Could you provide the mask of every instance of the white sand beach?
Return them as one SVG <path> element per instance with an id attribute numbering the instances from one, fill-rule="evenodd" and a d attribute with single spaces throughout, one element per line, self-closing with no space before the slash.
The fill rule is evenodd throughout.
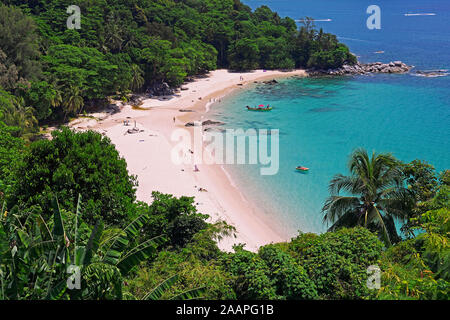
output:
<path id="1" fill-rule="evenodd" d="M 304 69 L 288 72 L 258 70 L 250 73 L 232 73 L 225 70 L 217 70 L 209 73 L 207 77 L 197 79 L 183 86 L 187 90 L 182 90 L 170 99 L 146 99 L 138 109 L 127 105 L 123 106 L 120 112 L 113 114 L 92 114 L 90 118 L 79 118 L 71 122 L 70 126 L 78 130 L 95 130 L 109 137 L 117 149 L 127 162 L 129 172 L 138 176 L 137 199 L 148 203 L 152 202 L 151 191 L 158 191 L 179 196 L 194 196 L 199 212 L 210 215 L 210 222 L 224 220 L 237 229 L 236 237 L 229 237 L 219 242 L 219 247 L 229 252 L 234 244 L 245 243 L 248 250 L 255 251 L 262 245 L 289 240 L 292 235 L 283 234 L 274 229 L 271 222 L 267 221 L 255 205 L 249 202 L 233 184 L 228 175 L 220 165 L 198 164 L 199 171 L 195 173 L 193 165 L 178 165 L 172 162 L 171 153 L 175 143 L 170 140 L 172 132 L 178 128 L 184 128 L 188 121 L 199 120 L 207 110 L 210 99 L 219 99 L 231 92 L 256 81 L 285 77 L 306 75 Z M 133 134 L 126 134 L 127 130 L 134 127 L 135 123 L 140 132 Z M 129 120 L 130 126 L 124 126 L 124 120 Z M 179 109 L 191 110 L 194 112 L 180 112 Z M 220 103 L 214 106 L 220 108 Z"/>

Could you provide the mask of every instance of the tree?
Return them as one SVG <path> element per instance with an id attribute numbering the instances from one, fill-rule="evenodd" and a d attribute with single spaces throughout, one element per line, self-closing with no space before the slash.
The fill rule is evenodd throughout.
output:
<path id="1" fill-rule="evenodd" d="M 14 89 L 18 82 L 29 81 L 38 77 L 40 73 L 40 64 L 38 60 L 39 56 L 38 39 L 36 32 L 36 26 L 32 18 L 25 15 L 20 9 L 14 7 L 10 7 L 0 4 L 0 70 L 6 73 L 1 72 L 0 81 L 0 85 L 7 89 Z"/>
<path id="2" fill-rule="evenodd" d="M 20 161 L 24 146 L 24 141 L 21 139 L 15 136 L 17 128 L 11 127 L 6 125 L 0 121 L 0 201 L 3 202 L 5 194 L 9 193 L 13 178 L 14 180 L 16 177 L 12 174 L 14 166 Z"/>
<path id="3" fill-rule="evenodd" d="M 83 106 L 85 101 L 97 99 L 104 99 L 107 95 L 111 94 L 124 87 L 122 78 L 128 79 L 129 77 L 117 72 L 119 68 L 117 65 L 111 63 L 105 55 L 93 48 L 80 48 L 68 45 L 56 45 L 49 48 L 48 53 L 43 59 L 45 62 L 46 70 L 44 74 L 55 83 L 62 96 L 62 104 L 65 115 L 72 114 L 76 114 Z M 121 63 L 126 64 L 126 62 Z"/>
<path id="4" fill-rule="evenodd" d="M 348 166 L 352 176 L 337 175 L 330 181 L 329 190 L 331 195 L 327 200 L 322 210 L 324 214 L 324 222 L 333 223 L 329 230 L 333 231 L 343 227 L 365 226 L 371 230 L 380 232 L 387 246 L 399 240 L 394 221 L 396 218 L 404 221 L 406 217 L 406 210 L 411 207 L 411 195 L 403 186 L 403 176 L 397 161 L 391 154 L 376 154 L 374 151 L 370 157 L 365 149 L 358 149 L 351 154 Z M 350 195 L 340 195 L 341 190 Z"/>
<path id="5" fill-rule="evenodd" d="M 257 299 L 274 299 L 278 298 L 274 281 L 270 276 L 271 273 L 269 268 L 265 262 L 256 254 L 245 250 L 241 247 L 235 247 L 235 253 L 230 255 L 224 262 L 226 268 L 232 275 L 236 277 L 234 285 L 234 289 L 238 299 L 254 300 Z"/>
<path id="6" fill-rule="evenodd" d="M 314 282 L 319 298 L 324 299 L 366 299 L 374 297 L 374 293 L 369 291 L 366 284 L 368 275 L 367 268 L 371 265 L 377 264 L 378 260 L 381 255 L 383 245 L 374 234 L 364 228 L 358 227 L 351 229 L 344 228 L 334 232 L 329 232 L 311 237 L 309 234 L 302 234 L 295 238 L 288 245 L 288 250 L 297 256 L 298 262 L 307 272 L 310 279 Z"/>
<path id="7" fill-rule="evenodd" d="M 260 249 L 259 255 L 267 264 L 271 272 L 271 276 L 275 281 L 276 291 L 279 296 L 288 299 L 299 299 L 303 300 L 310 299 L 314 299 L 318 298 L 316 287 L 303 267 L 295 261 L 295 259 L 287 253 L 273 245 L 268 245 Z"/>
<path id="8" fill-rule="evenodd" d="M 63 99 L 62 106 L 64 110 L 65 117 L 70 114 L 76 115 L 77 114 L 81 111 L 84 105 L 84 101 L 80 88 L 76 85 L 69 85 L 71 86 L 65 88 L 64 93 Z"/>
<path id="9" fill-rule="evenodd" d="M 142 75 L 143 75 L 143 72 L 138 65 L 134 64 L 131 67 L 132 76 L 131 85 L 131 89 L 135 91 L 137 91 L 141 89 L 145 82 L 145 81 Z"/>
<path id="10" fill-rule="evenodd" d="M 383 254 L 380 267 L 383 269 L 382 286 L 378 293 L 379 299 L 419 299 L 448 300 L 450 293 L 450 247 L 449 243 L 450 221 L 450 191 L 448 186 L 443 185 L 439 187 L 434 198 L 428 201 L 424 208 L 428 208 L 428 211 L 424 212 L 414 219 L 412 224 L 414 229 L 418 230 L 416 237 L 402 242 L 391 247 Z"/>
<path id="11" fill-rule="evenodd" d="M 56 108 L 60 106 L 62 102 L 62 98 L 60 92 L 53 86 L 55 85 L 50 84 L 45 81 L 32 81 L 30 87 L 20 87 L 20 95 L 25 99 L 25 105 L 33 107 L 36 118 L 39 121 L 47 119 L 52 115 Z"/>
<path id="12" fill-rule="evenodd" d="M 423 161 L 415 160 L 408 164 L 402 164 L 402 170 L 405 176 L 408 189 L 413 193 L 417 201 L 426 201 L 431 199 L 435 196 L 438 185 L 438 180 L 433 166 Z"/>
<path id="13" fill-rule="evenodd" d="M 17 136 L 22 136 L 27 138 L 34 134 L 37 130 L 37 120 L 34 115 L 34 109 L 30 107 L 24 105 L 23 98 L 15 96 L 5 91 L 0 88 L 0 121 L 1 121 L 10 126 L 16 127 L 18 130 L 15 131 Z"/>
<path id="14" fill-rule="evenodd" d="M 230 68 L 236 70 L 252 70 L 258 68 L 259 64 L 259 49 L 257 44 L 255 40 L 251 39 L 244 38 L 233 43 L 230 48 L 228 53 L 229 57 Z"/>
<path id="15" fill-rule="evenodd" d="M 134 206 L 136 179 L 128 174 L 126 162 L 119 154 L 109 139 L 96 132 L 90 131 L 82 133 L 77 133 L 67 128 L 52 132 L 52 140 L 41 140 L 32 143 L 25 153 L 22 161 L 18 166 L 16 174 L 22 178 L 14 184 L 12 192 L 8 196 L 10 205 L 18 204 L 22 207 L 37 205 L 44 209 L 49 207 L 54 196 L 57 196 L 64 208 L 71 211 L 79 193 L 85 195 L 86 200 L 83 205 L 85 212 L 85 221 L 93 225 L 100 217 L 108 225 L 122 225 L 133 211 Z"/>

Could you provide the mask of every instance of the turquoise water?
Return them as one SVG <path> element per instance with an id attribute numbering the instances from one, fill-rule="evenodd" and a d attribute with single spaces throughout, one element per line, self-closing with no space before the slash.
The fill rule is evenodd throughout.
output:
<path id="1" fill-rule="evenodd" d="M 260 176 L 259 165 L 230 165 L 225 167 L 247 196 L 265 209 L 267 215 L 281 221 L 285 230 L 291 233 L 300 230 L 307 232 L 321 232 L 326 230 L 321 218 L 321 209 L 328 194 L 327 187 L 330 180 L 337 173 L 347 174 L 346 164 L 349 155 L 355 148 L 360 147 L 381 152 L 391 152 L 398 158 L 404 161 L 424 159 L 435 165 L 438 171 L 449 167 L 450 133 L 448 129 L 450 121 L 449 91 L 438 87 L 430 88 L 424 84 L 428 79 L 413 77 L 409 75 L 358 77 L 287 79 L 274 86 L 261 84 L 233 95 L 222 102 L 219 108 L 213 106 L 209 116 L 224 121 L 227 128 L 280 129 L 280 168 L 278 174 L 271 176 Z M 274 106 L 273 111 L 264 113 L 250 112 L 243 110 L 245 105 L 256 105 L 262 102 Z M 312 168 L 307 174 L 298 173 L 293 169 L 299 164 Z"/>
<path id="2" fill-rule="evenodd" d="M 327 228 L 322 222 L 321 208 L 328 195 L 328 182 L 337 173 L 347 174 L 348 155 L 358 146 L 379 152 L 391 152 L 398 158 L 404 161 L 423 159 L 434 165 L 439 171 L 450 167 L 450 76 L 437 78 L 427 78 L 408 75 L 383 75 L 329 78 L 286 79 L 273 86 L 260 84 L 238 92 L 222 101 L 220 107 L 212 106 L 210 117 L 224 121 L 229 128 L 271 128 L 280 130 L 280 170 L 275 176 L 260 176 L 259 166 L 250 165 L 226 166 L 232 177 L 248 197 L 260 206 L 268 216 L 279 222 L 284 230 L 294 235 L 297 230 L 308 232 L 323 232 Z M 244 2 L 254 8 L 264 4 L 279 12 L 281 16 L 288 15 L 296 19 L 307 16 L 319 19 L 332 19 L 332 22 L 317 22 L 317 26 L 336 34 L 363 61 L 384 61 L 402 60 L 420 70 L 439 69 L 450 69 L 450 2 L 433 0 L 390 1 L 384 0 L 377 1 L 382 13 L 382 29 L 373 31 L 366 29 L 365 22 L 368 16 L 365 11 L 372 1 L 354 0 L 341 1 L 325 0 L 308 1 L 290 0 L 248 0 Z M 263 113 L 244 111 L 245 105 L 256 105 L 262 103 L 275 106 L 274 111 Z M 294 169 L 298 164 L 312 168 L 307 174 L 298 173 Z M 403 13 L 437 13 L 433 16 L 405 17 Z M 380 55 L 373 52 L 381 50 L 386 52 Z"/>

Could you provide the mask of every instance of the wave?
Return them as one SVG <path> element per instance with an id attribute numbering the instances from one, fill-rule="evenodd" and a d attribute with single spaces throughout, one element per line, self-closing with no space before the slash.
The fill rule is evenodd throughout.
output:
<path id="1" fill-rule="evenodd" d="M 312 21 L 317 22 L 330 22 L 333 20 L 331 19 L 312 19 Z M 304 19 L 300 19 L 298 20 L 294 20 L 297 22 L 301 22 L 305 21 Z"/>
<path id="2" fill-rule="evenodd" d="M 438 70 L 433 70 L 419 71 L 415 71 L 417 72 L 410 74 L 414 76 L 425 77 L 433 78 L 438 77 L 443 77 L 449 75 L 448 70 L 449 69 L 442 69 Z"/>
<path id="3" fill-rule="evenodd" d="M 344 37 L 338 36 L 338 39 L 341 40 L 341 39 L 344 40 L 349 40 L 353 41 L 366 42 L 370 43 L 371 41 L 359 39 L 351 38 Z"/>
<path id="4" fill-rule="evenodd" d="M 404 16 L 434 16 L 437 14 L 435 13 L 405 13 Z"/>

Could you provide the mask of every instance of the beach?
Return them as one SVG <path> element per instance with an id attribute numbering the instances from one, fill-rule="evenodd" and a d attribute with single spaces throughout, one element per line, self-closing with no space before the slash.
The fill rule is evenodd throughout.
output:
<path id="1" fill-rule="evenodd" d="M 245 244 L 245 248 L 256 252 L 260 246 L 289 240 L 291 236 L 273 228 L 274 223 L 267 220 L 255 204 L 248 201 L 236 186 L 222 166 L 217 164 L 199 164 L 195 172 L 193 164 L 175 164 L 171 159 L 171 153 L 175 143 L 171 141 L 171 134 L 178 128 L 188 129 L 184 125 L 190 121 L 201 120 L 213 101 L 219 102 L 222 97 L 255 82 L 278 78 L 307 75 L 303 69 L 287 72 L 258 70 L 250 73 L 233 73 L 226 70 L 216 70 L 203 77 L 197 79 L 184 85 L 182 90 L 169 99 L 147 99 L 137 108 L 127 105 L 122 106 L 120 112 L 110 114 L 101 112 L 78 118 L 69 123 L 76 130 L 94 130 L 110 138 L 122 157 L 126 160 L 130 174 L 136 175 L 139 184 L 137 188 L 137 200 L 152 203 L 151 191 L 158 191 L 179 197 L 184 196 L 194 197 L 199 212 L 210 215 L 209 222 L 225 221 L 236 228 L 235 236 L 224 238 L 217 243 L 222 250 L 231 251 L 234 244 Z M 136 133 L 130 134 L 126 132 L 136 126 Z M 220 109 L 220 102 L 214 106 Z M 124 126 L 124 121 L 128 121 L 128 126 Z M 182 113 L 178 110 L 190 110 Z"/>

